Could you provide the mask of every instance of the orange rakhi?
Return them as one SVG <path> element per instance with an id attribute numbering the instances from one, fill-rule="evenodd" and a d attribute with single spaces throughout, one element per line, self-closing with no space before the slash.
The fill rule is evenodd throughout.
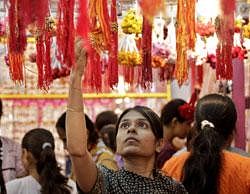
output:
<path id="1" fill-rule="evenodd" d="M 164 10 L 164 0 L 138 0 L 138 2 L 142 10 L 143 14 L 143 15 L 147 17 L 147 19 L 152 20 L 154 16 L 156 16 L 159 12 Z"/>
<path id="2" fill-rule="evenodd" d="M 177 58 L 175 70 L 175 77 L 178 81 L 179 85 L 182 85 L 188 78 L 188 64 L 187 51 L 190 49 L 194 49 L 196 36 L 195 35 L 195 1 L 193 0 L 178 0 L 177 16 L 176 37 L 176 42 Z"/>

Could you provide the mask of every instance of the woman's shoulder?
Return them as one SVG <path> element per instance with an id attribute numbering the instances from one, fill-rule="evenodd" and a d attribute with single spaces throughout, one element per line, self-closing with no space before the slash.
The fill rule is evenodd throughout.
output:
<path id="1" fill-rule="evenodd" d="M 18 178 L 17 178 L 6 183 L 7 187 L 9 185 L 21 184 L 30 183 L 32 184 L 35 183 L 40 184 L 31 176 L 24 176 L 26 177 Z"/>
<path id="2" fill-rule="evenodd" d="M 182 183 L 181 183 L 177 180 L 169 176 L 168 175 L 168 174 L 163 171 L 159 170 L 161 171 L 158 171 L 158 172 L 160 176 L 157 177 L 160 177 L 162 183 L 170 193 L 187 193 L 185 188 Z M 159 180 L 155 180 L 158 182 L 160 182 Z"/>
<path id="3" fill-rule="evenodd" d="M 249 178 L 250 176 L 250 158 L 240 155 L 239 154 L 226 151 L 224 151 L 223 154 L 223 158 L 222 162 L 223 168 L 228 172 L 224 172 L 226 173 L 233 172 L 231 173 L 243 174 L 241 175 L 245 178 L 247 174 Z"/>
<path id="4" fill-rule="evenodd" d="M 39 191 L 41 187 L 39 183 L 31 176 L 26 176 L 26 177 L 15 179 L 6 183 L 6 189 L 8 194 L 27 193 L 31 193 L 33 192 L 34 194 L 38 191 Z"/>
<path id="5" fill-rule="evenodd" d="M 168 160 L 164 163 L 162 170 L 165 172 L 168 170 L 166 169 L 170 169 L 175 168 L 183 164 L 184 164 L 184 163 L 189 156 L 191 154 L 188 152 L 183 152 L 182 154 L 175 156 L 173 156 Z"/>
<path id="6" fill-rule="evenodd" d="M 243 156 L 239 154 L 227 151 L 225 151 L 223 152 L 224 162 L 225 160 L 228 165 L 237 165 L 238 167 L 238 164 L 245 164 L 241 166 L 241 167 L 250 169 L 250 158 L 245 156 Z"/>
<path id="7" fill-rule="evenodd" d="M 222 167 L 220 179 L 222 190 L 226 192 L 223 193 L 227 193 L 230 191 L 234 193 L 245 193 L 250 190 L 250 159 L 247 157 L 242 156 L 236 153 L 229 152 L 227 151 L 223 151 L 222 162 Z M 233 185 L 229 184 L 233 182 L 234 183 Z"/>
<path id="8" fill-rule="evenodd" d="M 189 152 L 185 152 L 177 156 L 174 156 L 167 161 L 165 163 L 162 169 L 162 170 L 166 175 L 174 178 L 179 181 L 180 181 L 182 173 L 182 170 L 185 162 L 190 154 Z"/>

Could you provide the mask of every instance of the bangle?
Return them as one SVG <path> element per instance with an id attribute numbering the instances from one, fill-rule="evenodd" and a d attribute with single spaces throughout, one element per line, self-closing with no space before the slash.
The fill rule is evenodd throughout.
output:
<path id="1" fill-rule="evenodd" d="M 73 107 L 67 107 L 67 111 L 70 112 L 83 112 L 83 109 L 79 110 L 81 109 L 71 108 Z"/>

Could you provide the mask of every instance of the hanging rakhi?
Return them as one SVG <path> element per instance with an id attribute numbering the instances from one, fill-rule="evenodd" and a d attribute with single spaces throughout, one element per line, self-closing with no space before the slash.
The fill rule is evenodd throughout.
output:
<path id="1" fill-rule="evenodd" d="M 110 55 L 108 66 L 108 83 L 111 89 L 112 88 L 118 83 L 118 32 L 117 13 L 117 4 L 116 0 L 112 0 L 111 3 L 111 19 L 110 17 L 111 25 L 111 46 L 109 52 L 110 52 L 109 56 Z"/>
<path id="2" fill-rule="evenodd" d="M 49 90 L 48 89 L 53 80 L 52 74 L 51 63 L 51 54 L 50 56 L 52 40 L 51 42 L 51 40 L 53 32 L 52 22 L 51 21 L 52 19 L 48 17 L 43 27 L 42 26 L 38 28 L 36 40 L 37 55 L 36 60 L 38 71 L 38 88 L 45 90 Z"/>
<path id="3" fill-rule="evenodd" d="M 119 42 L 119 64 L 126 83 L 129 83 L 131 87 L 134 84 L 138 84 L 141 77 L 138 71 L 142 69 L 138 66 L 141 66 L 142 62 L 141 57 L 139 50 L 137 46 L 136 39 L 137 35 L 142 33 L 142 18 L 138 15 L 136 14 L 136 10 L 132 9 L 129 9 L 126 13 L 121 23 L 121 27 L 124 34 L 124 35 L 120 37 Z M 136 78 L 137 75 L 137 80 Z"/>
<path id="4" fill-rule="evenodd" d="M 119 62 L 125 81 L 131 85 L 134 84 L 135 79 L 134 79 L 136 74 L 139 74 L 136 72 L 134 72 L 140 68 L 136 68 L 142 64 L 141 56 L 137 47 L 134 34 L 128 34 L 130 35 L 125 35 L 122 37 L 121 38 L 119 42 Z"/>
<path id="5" fill-rule="evenodd" d="M 178 81 L 179 85 L 182 85 L 188 78 L 188 64 L 187 53 L 188 49 L 194 49 L 195 43 L 195 1 L 193 0 L 178 0 L 177 17 L 176 38 L 176 42 L 177 58 L 175 70 L 175 77 Z"/>
<path id="6" fill-rule="evenodd" d="M 28 25 L 31 24 L 35 25 L 37 29 L 42 29 L 45 24 L 45 18 L 48 13 L 48 0 L 35 0 L 37 1 L 29 0 L 10 0 L 9 15 L 9 25 L 8 48 L 8 55 L 10 70 L 10 74 L 13 81 L 22 82 L 24 78 L 23 72 L 24 70 L 23 65 L 24 67 L 24 53 L 27 44 L 26 33 L 25 31 Z"/>
<path id="7" fill-rule="evenodd" d="M 217 62 L 216 63 L 216 73 L 217 79 L 222 79 L 231 80 L 233 75 L 232 62 L 232 49 L 233 45 L 234 25 L 234 18 L 235 4 L 235 0 L 220 0 L 221 9 L 221 13 L 220 17 L 217 17 L 216 22 L 216 31 L 219 41 L 216 51 Z"/>
<path id="8" fill-rule="evenodd" d="M 26 37 L 24 20 L 23 19 L 19 17 L 21 12 L 20 7 L 18 3 L 20 1 L 16 0 L 10 0 L 10 4 L 8 16 L 9 18 L 9 24 L 8 45 L 8 55 L 10 74 L 11 79 L 15 82 L 19 82 L 20 83 L 24 81 L 24 66 L 23 68 L 24 62 L 24 53 L 27 43 Z"/>
<path id="9" fill-rule="evenodd" d="M 152 83 L 152 58 L 151 54 L 152 50 L 152 23 L 145 17 L 143 17 L 143 21 L 142 38 L 142 76 L 141 85 L 143 88 L 147 88 L 149 86 L 148 84 Z"/>
<path id="10" fill-rule="evenodd" d="M 90 90 L 98 91 L 102 91 L 102 73 L 100 55 L 106 51 L 110 51 L 112 40 L 110 20 L 108 13 L 108 5 L 107 0 L 92 0 L 88 2 L 83 0 L 79 2 L 80 15 L 79 15 L 77 31 L 80 36 L 84 39 L 84 45 L 88 51 L 88 62 L 85 73 L 84 80 L 86 86 L 89 86 Z"/>
<path id="11" fill-rule="evenodd" d="M 56 35 L 57 39 L 57 45 L 58 49 L 57 56 L 59 61 L 63 64 L 69 67 L 72 67 L 74 63 L 74 41 L 75 37 L 74 20 L 74 10 L 75 0 L 59 0 L 58 4 L 58 8 L 57 15 L 58 13 L 57 24 L 57 31 Z"/>
<path id="12" fill-rule="evenodd" d="M 142 10 L 143 14 L 148 20 L 152 21 L 153 17 L 157 15 L 159 12 L 164 10 L 164 0 L 138 0 L 138 2 Z"/>
<path id="13" fill-rule="evenodd" d="M 196 0 L 187 0 L 186 3 L 186 9 L 187 17 L 186 15 L 187 20 L 188 21 L 186 21 L 188 25 L 187 24 L 187 28 L 189 36 L 189 45 L 188 43 L 189 49 L 194 50 L 195 46 L 196 38 L 195 21 L 195 4 Z"/>
<path id="14" fill-rule="evenodd" d="M 186 4 L 186 0 L 178 0 L 177 17 L 176 36 L 176 43 L 177 57 L 175 69 L 175 74 L 174 72 L 175 77 L 178 81 L 179 85 L 181 85 L 187 80 L 188 76 L 188 66 L 187 57 L 188 43 L 189 37 L 187 31 L 187 27 L 186 8 L 185 10 Z"/>

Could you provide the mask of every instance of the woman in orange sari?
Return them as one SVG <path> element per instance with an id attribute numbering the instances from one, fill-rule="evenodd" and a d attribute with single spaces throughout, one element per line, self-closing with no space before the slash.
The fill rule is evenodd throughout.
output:
<path id="1" fill-rule="evenodd" d="M 163 171 L 167 173 L 167 175 L 171 176 L 181 181 L 189 193 L 196 194 L 230 194 L 239 193 L 246 194 L 250 193 L 250 159 L 225 150 L 234 133 L 237 116 L 235 105 L 229 97 L 223 96 L 216 94 L 210 94 L 200 99 L 197 105 L 195 113 L 195 128 L 197 132 L 191 143 L 191 151 L 175 157 L 173 157 L 164 164 Z"/>

